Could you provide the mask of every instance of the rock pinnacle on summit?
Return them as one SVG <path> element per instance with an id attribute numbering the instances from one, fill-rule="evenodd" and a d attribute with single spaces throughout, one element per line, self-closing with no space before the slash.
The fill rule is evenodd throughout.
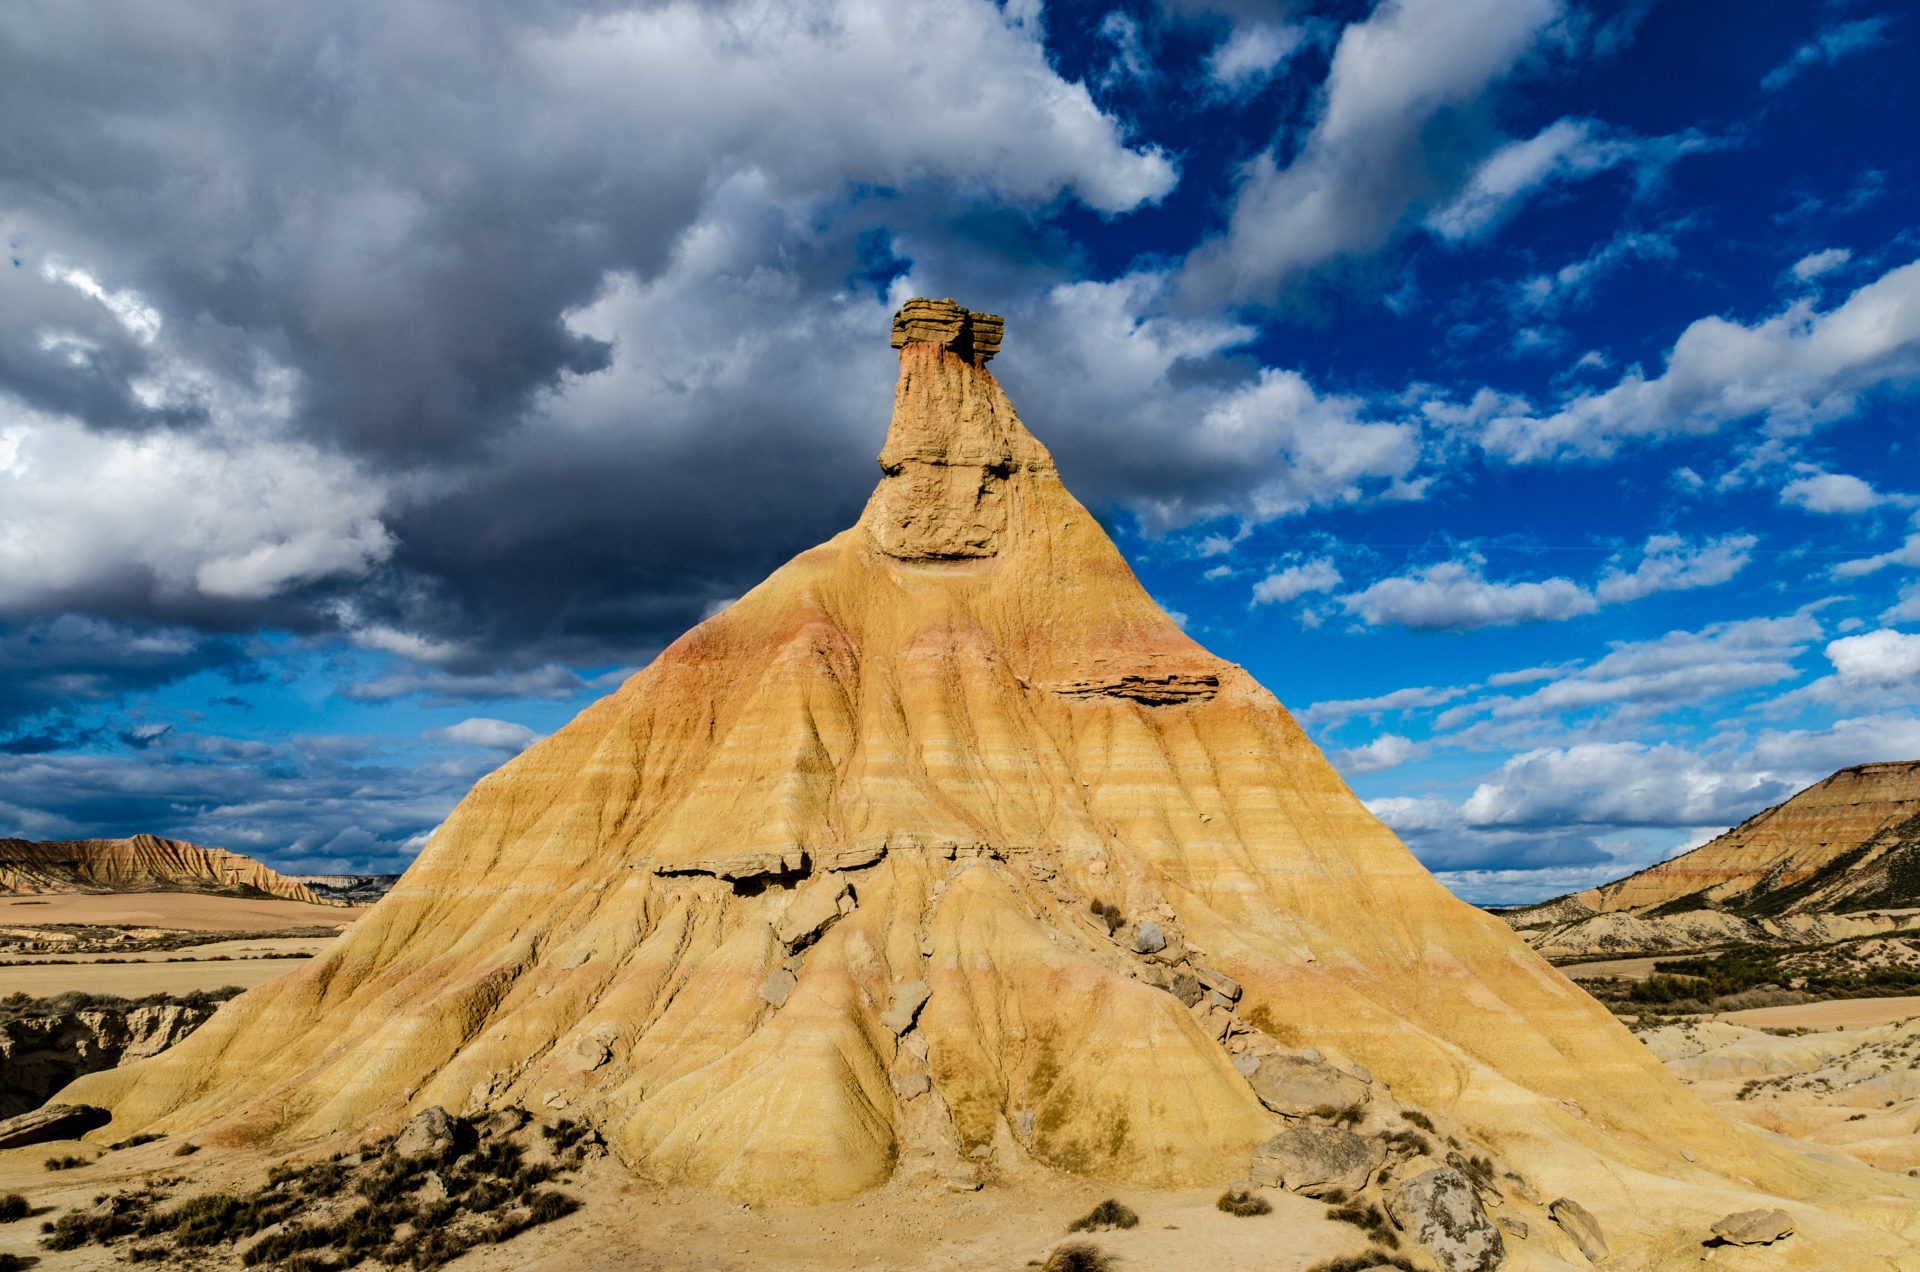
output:
<path id="1" fill-rule="evenodd" d="M 1156 1188 L 1218 1187 L 1247 1175 L 1257 1147 L 1338 1099 L 1370 1128 L 1397 1108 L 1427 1107 L 1543 1195 L 1577 1194 L 1619 1250 L 1646 1249 L 1653 1216 L 1708 1179 L 1733 1209 L 1741 1188 L 1801 1199 L 1858 1190 L 1852 1176 L 1736 1128 L 1689 1095 L 1611 1015 L 1527 949 L 1503 923 L 1453 898 L 1364 807 L 1268 690 L 1188 637 L 1147 594 L 987 370 L 1002 324 L 949 301 L 914 299 L 893 320 L 901 372 L 875 491 L 856 525 L 792 559 L 730 607 L 688 631 L 614 693 L 473 786 L 389 895 L 310 964 L 235 1000 L 181 1046 L 143 1063 L 81 1080 L 60 1097 L 113 1111 L 99 1138 L 192 1131 L 203 1144 L 299 1146 L 338 1133 L 387 1133 L 433 1105 L 467 1117 L 508 1106 L 587 1119 L 636 1175 L 761 1203 L 842 1199 L 916 1171 L 962 1170 L 991 1181 L 1064 1172 Z M 1867 1244 L 1895 1237 L 1838 1217 L 1829 1231 Z M 1477 1174 L 1458 1194 L 1523 1187 Z M 1683 1141 L 1739 1186 L 1667 1148 Z M 1400 1177 L 1456 1167 L 1420 1157 Z"/>

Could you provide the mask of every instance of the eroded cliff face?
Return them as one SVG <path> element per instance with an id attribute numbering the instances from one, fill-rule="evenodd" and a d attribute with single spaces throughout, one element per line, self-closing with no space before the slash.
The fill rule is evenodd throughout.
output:
<path id="1" fill-rule="evenodd" d="M 841 1198 L 882 1183 L 909 1153 L 1021 1162 L 1153 1186 L 1217 1185 L 1246 1175 L 1251 1148 L 1281 1126 L 1232 1047 L 1361 1064 L 1399 1100 L 1445 1109 L 1548 1189 L 1572 1188 L 1632 1248 L 1679 1205 L 1727 1182 L 1678 1156 L 1676 1144 L 1783 1197 L 1851 1196 L 1887 1187 L 1772 1145 L 1708 1112 L 1601 1008 L 1538 958 L 1502 923 L 1452 898 L 1357 800 L 1270 692 L 1190 639 L 1150 600 L 1094 519 L 1070 495 L 970 343 L 901 339 L 901 378 L 879 486 L 858 525 L 794 559 L 728 609 L 687 633 L 626 685 L 475 786 L 388 897 L 312 963 L 242 997 L 199 1033 L 156 1060 L 84 1079 L 62 1097 L 115 1111 L 99 1138 L 193 1130 L 199 1143 L 279 1143 L 393 1127 L 432 1104 L 463 1114 L 512 1103 L 588 1117 L 637 1173 L 763 1202 Z"/>
<path id="2" fill-rule="evenodd" d="M 1691 949 L 1738 942 L 1783 943 L 1838 939 L 1889 929 L 1892 919 L 1838 916 L 1920 907 L 1920 761 L 1863 764 L 1845 768 L 1696 849 L 1614 883 L 1502 914 L 1509 923 L 1527 930 L 1535 947 L 1567 954 Z"/>
<path id="3" fill-rule="evenodd" d="M 33 1110 L 77 1077 L 156 1055 L 182 1040 L 213 1015 L 215 1004 L 146 1004 L 123 1009 L 96 1007 L 0 1020 L 0 1120 Z"/>
<path id="4" fill-rule="evenodd" d="M 149 835 L 137 835 L 129 838 L 68 841 L 32 841 L 0 838 L 0 893 L 28 894 L 112 891 L 242 891 L 316 904 L 329 904 L 303 885 L 286 878 L 261 863 L 243 855 Z"/>

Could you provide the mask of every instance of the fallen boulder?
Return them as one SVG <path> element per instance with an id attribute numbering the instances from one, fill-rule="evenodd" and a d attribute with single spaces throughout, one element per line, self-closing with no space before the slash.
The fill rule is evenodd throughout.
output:
<path id="1" fill-rule="evenodd" d="M 1770 1244 L 1792 1234 L 1795 1228 L 1792 1216 L 1780 1209 L 1757 1209 L 1729 1214 L 1713 1224 L 1711 1230 L 1713 1235 L 1734 1245 L 1761 1245 Z"/>
<path id="2" fill-rule="evenodd" d="M 1324 1062 L 1295 1056 L 1262 1056 L 1247 1077 L 1256 1095 L 1270 1109 L 1285 1116 L 1300 1117 L 1325 1109 L 1341 1110 L 1365 1103 L 1370 1097 L 1369 1085 Z"/>
<path id="3" fill-rule="evenodd" d="M 1506 1251 L 1499 1230 L 1483 1211 L 1470 1181 L 1450 1167 L 1439 1167 L 1410 1178 L 1396 1187 L 1388 1200 L 1388 1211 L 1395 1224 L 1426 1248 L 1447 1272 L 1489 1272 L 1504 1261 Z"/>
<path id="4" fill-rule="evenodd" d="M 1319 1197 L 1338 1187 L 1352 1193 L 1364 1187 L 1372 1174 L 1386 1159 L 1383 1146 L 1339 1127 L 1310 1125 L 1295 1126 L 1258 1145 L 1253 1156 L 1252 1176 L 1257 1182 L 1277 1185 L 1308 1197 Z"/>
<path id="5" fill-rule="evenodd" d="M 1131 943 L 1134 952 L 1142 955 L 1156 953 L 1165 949 L 1167 944 L 1164 933 L 1158 923 L 1147 920 L 1136 927 Z"/>
<path id="6" fill-rule="evenodd" d="M 791 953 L 811 943 L 830 925 L 855 907 L 855 898 L 846 880 L 827 878 L 802 892 L 775 926 L 775 938 Z"/>
<path id="7" fill-rule="evenodd" d="M 1578 1203 L 1568 1198 L 1562 1197 L 1552 1202 L 1548 1208 L 1550 1216 L 1590 1261 L 1597 1263 L 1611 1256 L 1598 1219 Z"/>
<path id="8" fill-rule="evenodd" d="M 89 1131 L 108 1124 L 113 1115 L 105 1109 L 79 1104 L 53 1104 L 0 1122 L 0 1150 L 53 1141 L 78 1138 Z"/>
<path id="9" fill-rule="evenodd" d="M 409 1157 L 442 1152 L 454 1145 L 454 1125 L 452 1119 L 440 1105 L 426 1108 L 409 1120 L 395 1141 L 392 1150 L 399 1157 Z"/>

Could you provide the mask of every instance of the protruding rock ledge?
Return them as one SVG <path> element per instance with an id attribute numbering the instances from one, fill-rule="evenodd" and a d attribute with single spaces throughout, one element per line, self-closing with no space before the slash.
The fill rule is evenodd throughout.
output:
<path id="1" fill-rule="evenodd" d="M 894 316 L 891 343 L 897 349 L 916 342 L 937 343 L 983 367 L 999 350 L 1004 330 L 1004 321 L 1000 316 L 970 310 L 950 299 L 915 298 L 906 302 Z"/>

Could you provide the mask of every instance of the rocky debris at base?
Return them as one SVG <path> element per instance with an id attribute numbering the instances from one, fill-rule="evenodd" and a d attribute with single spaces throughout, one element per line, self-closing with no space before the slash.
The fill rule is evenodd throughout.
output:
<path id="1" fill-rule="evenodd" d="M 454 1144 L 454 1121 L 442 1107 L 436 1105 L 423 1110 L 412 1118 L 402 1130 L 392 1146 L 393 1153 L 402 1158 L 441 1153 Z"/>
<path id="2" fill-rule="evenodd" d="M 1137 925 L 1130 944 L 1135 953 L 1145 955 L 1157 953 L 1166 949 L 1167 943 L 1163 930 L 1157 922 L 1148 921 Z"/>
<path id="3" fill-rule="evenodd" d="M 1339 1127 L 1308 1124 L 1290 1128 L 1260 1145 L 1254 1152 L 1252 1178 L 1261 1183 L 1277 1185 L 1308 1197 L 1321 1197 L 1336 1188 L 1352 1193 L 1362 1188 L 1387 1157 L 1383 1146 Z"/>
<path id="4" fill-rule="evenodd" d="M 1369 1085 L 1323 1061 L 1310 1060 L 1302 1056 L 1269 1055 L 1252 1057 L 1249 1065 L 1237 1065 L 1265 1107 L 1284 1116 L 1303 1117 L 1321 1109 L 1342 1110 L 1366 1103 L 1370 1098 Z"/>
<path id="5" fill-rule="evenodd" d="M 1715 1222 L 1710 1229 L 1714 1236 L 1734 1245 L 1767 1245 L 1791 1235 L 1796 1230 L 1792 1216 L 1779 1209 L 1756 1209 L 1729 1214 Z"/>
<path id="6" fill-rule="evenodd" d="M 891 1006 L 880 1016 L 881 1023 L 896 1035 L 905 1035 L 913 1026 L 919 1012 L 931 996 L 930 987 L 921 979 L 893 985 Z"/>
<path id="7" fill-rule="evenodd" d="M 1506 1251 L 1499 1230 L 1484 1212 L 1471 1182 L 1450 1167 L 1437 1167 L 1400 1183 L 1389 1196 L 1388 1212 L 1395 1224 L 1425 1247 L 1448 1272 L 1489 1272 L 1504 1261 Z"/>
<path id="8" fill-rule="evenodd" d="M 1550 1216 L 1589 1261 L 1599 1263 L 1611 1255 L 1598 1219 L 1578 1203 L 1565 1196 L 1552 1202 L 1548 1208 Z"/>
<path id="9" fill-rule="evenodd" d="M 0 1122 L 0 1150 L 54 1141 L 79 1138 L 87 1132 L 107 1124 L 112 1120 L 112 1114 L 106 1110 L 83 1104 L 53 1104 Z"/>
<path id="10" fill-rule="evenodd" d="M 780 967 L 769 972 L 758 991 L 759 997 L 777 1009 L 783 1007 L 797 986 L 797 976 L 791 969 Z"/>
<path id="11" fill-rule="evenodd" d="M 850 885 L 846 880 L 829 876 L 817 880 L 799 894 L 775 926 L 775 937 L 787 951 L 794 952 L 813 942 L 833 923 L 856 908 L 857 902 Z"/>

